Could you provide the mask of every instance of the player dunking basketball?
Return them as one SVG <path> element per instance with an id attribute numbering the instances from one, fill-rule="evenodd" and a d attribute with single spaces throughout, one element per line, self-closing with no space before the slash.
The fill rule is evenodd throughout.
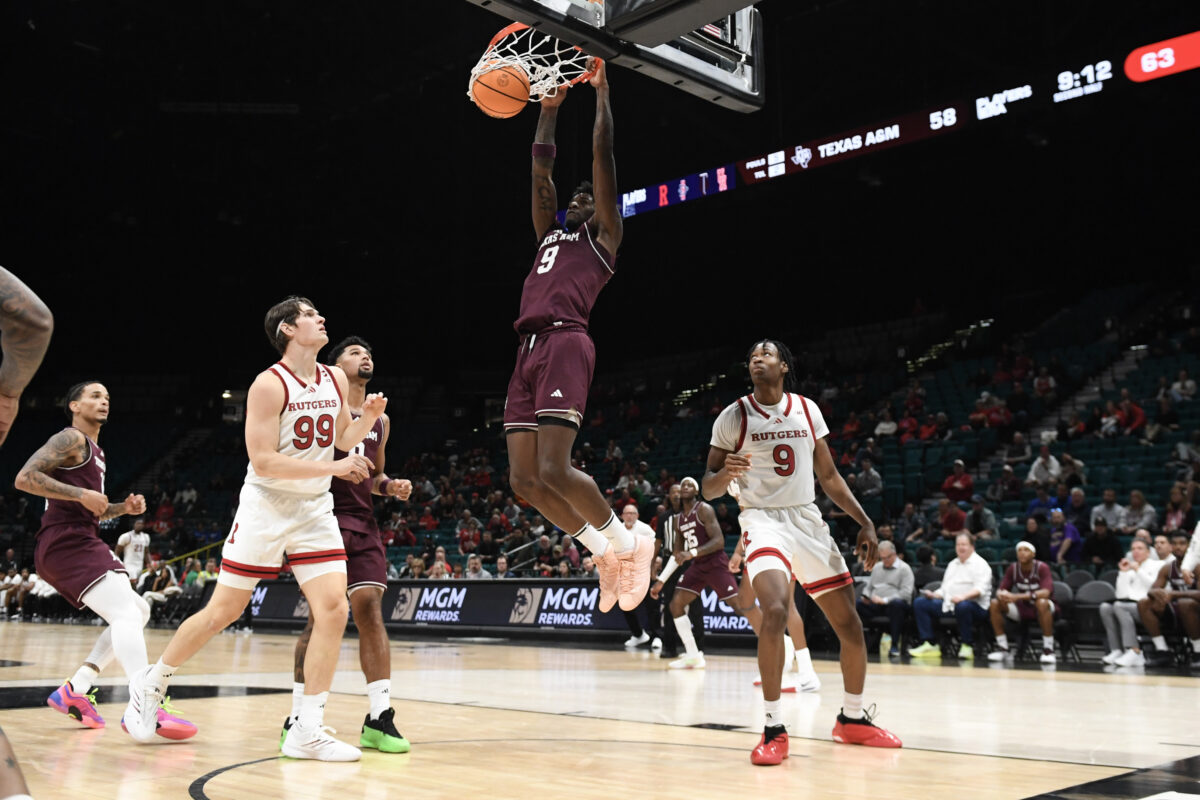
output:
<path id="1" fill-rule="evenodd" d="M 130 681 L 131 696 L 161 697 L 173 673 L 215 635 L 240 617 L 260 579 L 276 577 L 285 554 L 313 612 L 314 626 L 304 665 L 306 684 L 299 711 L 282 746 L 283 755 L 327 761 L 358 761 L 361 751 L 328 735 L 324 726 L 324 711 L 347 618 L 345 550 L 329 490 L 332 476 L 344 477 L 355 482 L 368 479 L 373 466 L 366 457 L 353 452 L 386 409 L 386 399 L 377 394 L 365 395 L 361 417 L 353 421 L 344 400 L 349 386 L 343 370 L 318 364 L 316 355 L 328 341 L 323 318 L 308 299 L 294 295 L 271 307 L 264 320 L 265 333 L 282 358 L 254 379 L 247 396 L 245 436 L 249 463 L 232 529 L 223 547 L 221 569 L 215 591 L 204 608 L 183 622 L 158 662 Z M 143 742 L 147 724 L 144 714 L 136 729 L 127 718 L 131 734 Z M 335 461 L 334 446 L 351 455 Z"/>
<path id="2" fill-rule="evenodd" d="M 391 753 L 409 753 L 410 743 L 394 726 L 394 710 L 390 705 L 390 649 L 382 615 L 381 598 L 387 586 L 387 564 L 385 548 L 374 515 L 372 494 L 407 500 L 412 490 L 411 481 L 389 478 L 385 472 L 385 451 L 390 432 L 390 419 L 383 413 L 353 452 L 370 460 L 374 465 L 370 480 L 356 483 L 335 477 L 331 483 L 334 511 L 346 550 L 348 595 L 354 621 L 359 633 L 359 654 L 361 667 L 366 679 L 370 709 L 362 728 L 359 745 Z M 346 403 L 354 420 L 361 417 L 368 383 L 374 375 L 374 364 L 371 346 L 360 337 L 351 336 L 333 346 L 326 360 L 346 373 L 349 384 Z M 304 663 L 313 628 L 313 616 L 310 611 L 308 622 L 295 647 L 295 677 L 292 715 L 285 721 L 281 747 L 293 720 L 299 714 L 305 689 Z M 335 449 L 335 458 L 345 458 L 347 453 Z"/>
<path id="3" fill-rule="evenodd" d="M 790 575 L 794 574 L 825 614 L 840 639 L 845 702 L 832 733 L 835 741 L 879 747 L 901 747 L 900 739 L 873 724 L 863 705 L 867 653 L 850 573 L 815 504 L 814 471 L 827 495 L 862 526 L 856 543 L 868 571 L 876 560 L 877 540 L 873 525 L 837 471 L 824 436 L 829 432 L 819 408 L 802 396 L 785 391 L 794 381 L 794 361 L 789 350 L 780 342 L 762 339 L 748 353 L 753 393 L 725 407 L 714 424 L 706 472 L 702 484 L 704 497 L 717 498 L 728 491 L 738 497 L 746 567 L 763 613 L 757 649 L 765 710 L 764 734 L 750 756 L 754 765 L 779 764 L 788 754 L 788 740 L 781 714 L 780 698 Z"/>
<path id="4" fill-rule="evenodd" d="M 582 421 L 594 365 L 594 346 L 586 328 L 596 298 L 614 272 L 616 256 L 623 234 L 613 158 L 613 128 L 605 66 L 600 62 L 590 82 L 597 94 L 593 136 L 593 180 L 576 188 L 569 202 L 564 227 L 556 225 L 557 195 L 552 176 L 555 155 L 554 134 L 558 109 L 566 95 L 565 87 L 543 100 L 532 155 L 532 218 L 540 243 L 535 262 L 524 283 L 519 314 L 514 326 L 520 339 L 514 371 L 508 387 L 504 419 L 512 488 L 556 526 L 571 533 L 593 553 L 600 584 L 599 609 L 606 612 L 619 600 L 622 610 L 635 610 L 647 593 L 654 550 L 653 540 L 636 536 L 621 524 L 590 477 L 570 464 L 571 451 Z"/>
<path id="5" fill-rule="evenodd" d="M 147 602 L 134 591 L 126 575 L 126 567 L 99 537 L 99 521 L 146 511 L 144 496 L 131 494 L 122 503 L 109 503 L 103 487 L 107 460 L 97 442 L 100 430 L 109 418 L 110 396 L 104 385 L 94 380 L 77 384 L 68 390 L 66 411 L 72 424 L 51 437 L 26 463 L 16 478 L 16 488 L 48 499 L 36 537 L 35 564 L 38 575 L 76 608 L 88 607 L 108 623 L 81 667 L 47 699 L 47 704 L 90 728 L 105 728 L 105 721 L 95 709 L 94 683 L 102 670 L 116 658 L 130 679 L 147 668 L 147 652 L 142 630 L 151 615 Z M 157 700 L 147 708 L 147 740 L 157 734 L 170 739 L 184 739 L 196 734 L 194 725 L 168 713 Z M 131 698 L 124 717 L 128 719 L 141 714 L 142 698 Z"/>

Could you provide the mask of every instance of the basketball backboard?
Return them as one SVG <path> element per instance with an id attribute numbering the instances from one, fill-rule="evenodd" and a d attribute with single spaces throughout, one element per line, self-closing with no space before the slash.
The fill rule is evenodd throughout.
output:
<path id="1" fill-rule="evenodd" d="M 572 44 L 613 64 L 638 71 L 723 107 L 745 112 L 758 110 L 764 103 L 761 15 L 752 5 L 737 8 L 748 0 L 468 0 L 510 20 L 525 23 L 556 38 Z"/>

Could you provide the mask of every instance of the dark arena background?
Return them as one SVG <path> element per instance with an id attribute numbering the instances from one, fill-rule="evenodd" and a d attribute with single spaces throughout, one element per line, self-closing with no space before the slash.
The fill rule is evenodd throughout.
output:
<path id="1" fill-rule="evenodd" d="M 1171 533 L 1196 530 L 1200 459 L 1197 178 L 1200 173 L 1200 5 L 1182 0 L 1147 3 L 760 0 L 746 12 L 723 0 L 610 1 L 603 31 L 581 22 L 606 4 L 579 0 L 162 4 L 15 0 L 0 7 L 0 261 L 54 312 L 54 336 L 0 453 L 0 623 L 0 722 L 34 798 L 459 796 L 470 785 L 504 797 L 563 790 L 582 796 L 801 792 L 812 798 L 1200 798 L 1200 638 L 1192 637 L 1193 572 L 1158 642 L 1138 615 L 1134 656 L 1117 662 L 1100 607 L 1127 598 L 1121 564 L 1145 528 L 1153 558 L 1171 558 Z M 819 608 L 798 592 L 820 690 L 782 695 L 793 757 L 772 771 L 748 764 L 764 714 L 753 630 L 735 608 L 705 589 L 691 611 L 705 669 L 670 669 L 681 649 L 668 607 L 648 598 L 632 617 L 601 611 L 586 552 L 512 490 L 502 416 L 518 343 L 513 323 L 538 244 L 530 219 L 530 155 L 539 110 L 493 120 L 467 98 L 469 73 L 498 29 L 517 18 L 607 56 L 623 234 L 615 272 L 590 313 L 597 363 L 572 463 L 592 477 L 617 514 L 630 504 L 662 540 L 672 483 L 703 476 L 716 414 L 751 391 L 746 351 L 767 336 L 791 347 L 799 393 L 822 410 L 835 463 L 876 528 L 927 587 L 956 558 L 955 531 L 968 529 L 993 574 L 992 595 L 1027 539 L 1050 566 L 1057 609 L 1049 664 L 1038 624 L 1004 623 L 1014 654 L 997 662 L 995 631 L 985 618 L 969 643 L 948 615 L 926 653 L 910 606 L 896 640 L 883 613 L 864 613 L 868 703 L 903 750 L 839 746 L 828 734 L 843 699 L 837 635 Z M 312 298 L 333 342 L 357 334 L 373 346 L 373 391 L 388 396 L 387 475 L 414 482 L 411 500 L 374 498 L 391 572 L 381 605 L 392 652 L 391 698 L 411 753 L 366 752 L 354 766 L 282 758 L 277 739 L 308 604 L 289 571 L 255 589 L 247 614 L 177 673 L 172 701 L 200 730 L 191 740 L 141 748 L 119 729 L 129 683 L 115 662 L 97 681 L 104 730 L 89 730 L 46 707 L 46 697 L 80 666 L 104 622 L 29 579 L 44 500 L 13 487 L 20 468 L 61 427 L 68 386 L 100 380 L 112 395 L 103 435 L 108 500 L 146 496 L 147 591 L 162 561 L 177 587 L 154 605 L 145 637 L 151 661 L 214 589 L 196 574 L 229 534 L 246 470 L 245 397 L 253 378 L 278 358 L 262 331 L 265 310 L 291 294 Z M 699 20 L 689 46 L 719 50 L 738 31 L 759 37 L 744 63 L 758 83 L 746 102 L 656 71 L 621 16 L 638 21 Z M 584 83 L 568 90 L 556 125 L 558 206 L 591 173 L 595 90 Z M 326 717 L 353 743 L 367 693 L 353 624 L 348 624 Z M 858 526 L 819 491 L 817 502 L 863 596 L 870 579 L 853 552 Z M 730 555 L 739 541 L 738 502 L 710 497 Z M 472 551 L 491 574 L 501 554 L 514 574 L 506 580 L 468 581 Z M 134 521 L 126 515 L 99 525 L 110 548 Z M 1111 542 L 1093 523 L 1112 512 Z M 1065 527 L 1080 538 L 1059 555 Z"/>

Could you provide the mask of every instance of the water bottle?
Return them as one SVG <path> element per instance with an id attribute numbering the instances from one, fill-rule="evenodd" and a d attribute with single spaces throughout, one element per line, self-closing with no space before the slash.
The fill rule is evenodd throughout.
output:
<path id="1" fill-rule="evenodd" d="M 889 633 L 885 633 L 881 636 L 880 645 L 880 649 L 881 657 L 886 657 L 891 647 L 891 638 Z"/>

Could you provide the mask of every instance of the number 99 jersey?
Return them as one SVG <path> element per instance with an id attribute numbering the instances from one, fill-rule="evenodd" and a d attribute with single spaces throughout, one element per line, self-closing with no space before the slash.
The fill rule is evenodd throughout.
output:
<path id="1" fill-rule="evenodd" d="M 714 423 L 710 445 L 732 452 L 749 455 L 751 468 L 730 487 L 742 508 L 779 508 L 807 505 L 815 503 L 814 454 L 817 440 L 830 432 L 818 406 L 801 395 L 785 393 L 780 403 L 773 406 L 762 406 L 750 395 L 739 399 L 725 408 Z"/>
<path id="2" fill-rule="evenodd" d="M 281 361 L 267 369 L 280 380 L 284 388 L 284 400 L 280 411 L 278 452 L 289 457 L 309 461 L 333 461 L 336 435 L 336 421 L 343 403 L 342 396 L 331 371 L 324 365 L 318 363 L 315 381 L 308 385 L 296 376 Z M 329 492 L 331 476 L 303 479 L 277 479 L 258 476 L 250 463 L 247 468 L 245 483 L 289 494 L 317 495 Z"/>

